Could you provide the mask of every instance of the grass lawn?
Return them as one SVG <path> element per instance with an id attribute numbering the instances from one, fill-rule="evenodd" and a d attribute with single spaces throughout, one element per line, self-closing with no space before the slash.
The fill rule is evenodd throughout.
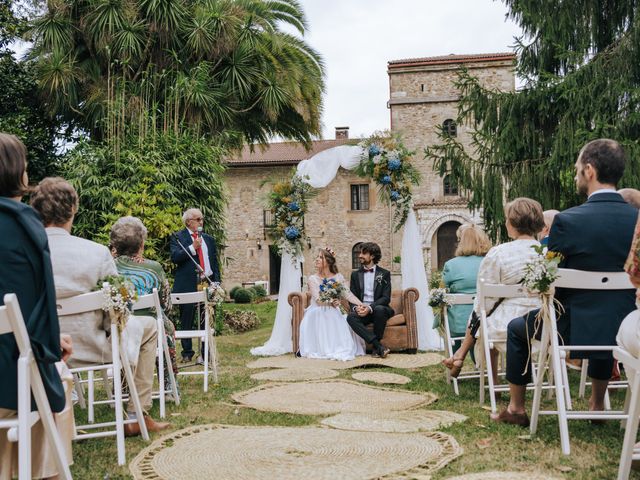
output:
<path id="1" fill-rule="evenodd" d="M 413 379 L 409 384 L 393 388 L 437 393 L 439 400 L 427 408 L 454 411 L 466 415 L 468 420 L 442 430 L 453 435 L 466 453 L 433 475 L 432 480 L 438 480 L 465 473 L 489 470 L 544 471 L 561 478 L 574 479 L 616 479 L 623 434 L 617 422 L 596 426 L 586 421 L 570 421 L 571 457 L 564 457 L 560 450 L 558 425 L 554 417 L 543 416 L 539 423 L 537 436 L 529 439 L 528 430 L 512 426 L 496 425 L 489 421 L 489 411 L 478 404 L 478 383 L 474 380 L 460 381 L 460 396 L 455 396 L 451 387 L 445 382 L 443 367 L 439 365 L 417 370 L 378 369 L 405 375 Z M 234 405 L 230 397 L 232 393 L 248 389 L 262 383 L 248 378 L 255 372 L 245 367 L 253 359 L 248 348 L 263 344 L 270 334 L 276 307 L 275 301 L 252 305 L 224 305 L 228 309 L 250 309 L 256 312 L 263 322 L 257 330 L 238 335 L 224 335 L 217 338 L 220 366 L 220 381 L 205 395 L 202 390 L 202 377 L 180 377 L 181 405 L 177 408 L 171 403 L 167 403 L 167 419 L 175 430 L 195 425 L 214 423 L 241 425 L 301 426 L 318 424 L 322 417 L 262 412 Z M 76 479 L 100 479 L 131 478 L 127 467 L 117 467 L 115 438 L 95 439 L 74 443 L 74 465 L 71 471 Z M 139 438 L 126 439 L 127 460 L 130 461 L 148 444 Z M 623 393 L 613 393 L 611 399 L 617 409 L 623 400 Z M 340 378 L 350 379 L 353 370 L 340 371 Z M 81 422 L 85 420 L 84 412 L 77 408 L 75 412 Z M 151 412 L 153 418 L 158 418 L 157 403 Z M 640 480 L 640 474 L 633 471 L 630 478 Z M 572 384 L 578 385 L 578 376 L 572 375 Z M 585 402 L 578 402 L 581 409 Z"/>

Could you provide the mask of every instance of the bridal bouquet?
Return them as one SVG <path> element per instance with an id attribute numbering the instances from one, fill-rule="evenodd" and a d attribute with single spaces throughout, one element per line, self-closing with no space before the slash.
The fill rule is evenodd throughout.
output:
<path id="1" fill-rule="evenodd" d="M 124 277 L 120 275 L 111 275 L 102 280 L 100 284 L 104 297 L 102 308 L 104 311 L 109 312 L 115 317 L 120 334 L 126 326 L 130 314 L 133 308 L 133 303 L 137 300 L 138 296 L 134 286 Z M 107 285 L 103 285 L 106 281 Z"/>
<path id="2" fill-rule="evenodd" d="M 522 283 L 530 292 L 541 294 L 548 294 L 551 286 L 558 277 L 559 264 L 563 257 L 560 253 L 551 251 L 541 245 L 532 246 L 538 255 L 531 261 L 525 265 Z"/>
<path id="3" fill-rule="evenodd" d="M 324 279 L 319 288 L 320 292 L 319 297 L 320 301 L 328 303 L 332 302 L 333 300 L 340 299 L 343 297 L 346 290 L 345 286 L 340 282 L 333 279 Z M 341 305 L 339 308 L 342 314 L 346 313 Z"/>

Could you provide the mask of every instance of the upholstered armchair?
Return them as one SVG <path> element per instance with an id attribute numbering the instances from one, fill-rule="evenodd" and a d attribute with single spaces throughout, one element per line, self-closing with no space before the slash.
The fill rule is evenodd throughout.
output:
<path id="1" fill-rule="evenodd" d="M 396 314 L 388 320 L 382 343 L 393 351 L 406 351 L 410 353 L 417 353 L 417 325 L 415 304 L 419 297 L 419 291 L 414 288 L 409 288 L 399 292 L 393 292 L 390 304 Z M 293 351 L 297 352 L 299 348 L 299 328 L 304 315 L 304 311 L 308 306 L 311 298 L 310 293 L 293 292 L 288 295 L 288 302 L 292 307 L 292 331 Z M 344 299 L 345 308 L 349 308 L 348 302 Z M 372 329 L 372 324 L 367 327 Z"/>

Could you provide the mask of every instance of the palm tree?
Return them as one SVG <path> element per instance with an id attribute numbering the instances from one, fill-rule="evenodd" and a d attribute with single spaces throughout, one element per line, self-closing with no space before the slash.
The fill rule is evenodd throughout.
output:
<path id="1" fill-rule="evenodd" d="M 302 38 L 308 26 L 298 0 L 49 0 L 47 11 L 33 22 L 32 33 L 34 45 L 29 55 L 37 61 L 39 84 L 49 111 L 75 126 L 89 132 L 94 139 L 117 138 L 134 128 L 140 136 L 153 129 L 178 131 L 186 127 L 202 135 L 236 132 L 246 142 L 266 142 L 273 134 L 307 143 L 320 132 L 320 118 L 324 85 L 324 68 L 322 58 Z M 301 36 L 286 33 L 280 28 L 282 24 L 294 27 Z"/>

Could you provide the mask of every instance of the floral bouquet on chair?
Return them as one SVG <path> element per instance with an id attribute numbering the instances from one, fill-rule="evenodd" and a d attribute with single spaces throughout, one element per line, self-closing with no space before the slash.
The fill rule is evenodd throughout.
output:
<path id="1" fill-rule="evenodd" d="M 102 307 L 104 311 L 112 313 L 115 317 L 119 332 L 122 333 L 127 323 L 129 315 L 133 309 L 133 303 L 137 300 L 138 295 L 134 285 L 121 275 L 110 275 L 99 282 L 99 287 L 102 291 L 104 295 L 104 301 Z M 108 285 L 103 285 L 106 281 Z"/>
<path id="2" fill-rule="evenodd" d="M 320 291 L 319 297 L 320 301 L 328 303 L 332 302 L 334 300 L 339 300 L 343 297 L 346 290 L 345 286 L 340 282 L 333 279 L 324 279 L 319 287 Z M 342 314 L 346 314 L 341 304 L 339 308 Z"/>
<path id="3" fill-rule="evenodd" d="M 558 252 L 549 251 L 546 247 L 540 245 L 532 246 L 535 250 L 538 256 L 525 265 L 524 274 L 522 284 L 531 292 L 543 295 L 548 294 L 551 286 L 558 277 L 559 264 L 564 257 Z"/>
<path id="4" fill-rule="evenodd" d="M 446 307 L 450 307 L 451 305 L 447 299 L 448 289 L 441 287 L 434 288 L 429 291 L 429 296 L 428 305 L 434 310 L 434 320 L 432 328 L 436 328 L 442 332 L 443 331 L 444 309 Z"/>

